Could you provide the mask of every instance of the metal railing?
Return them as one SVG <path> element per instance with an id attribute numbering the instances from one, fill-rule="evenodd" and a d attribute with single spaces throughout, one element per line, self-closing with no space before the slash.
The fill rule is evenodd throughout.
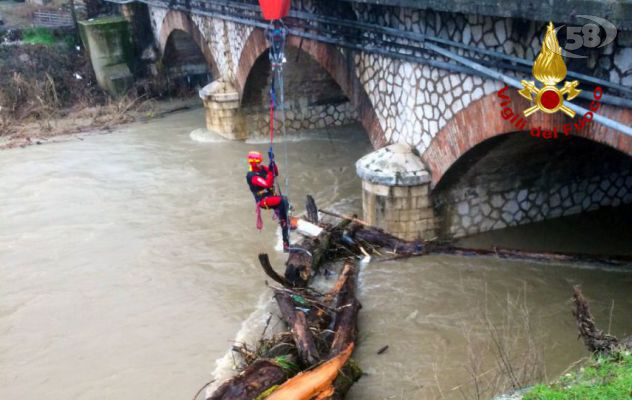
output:
<path id="1" fill-rule="evenodd" d="M 72 17 L 69 12 L 61 11 L 42 11 L 41 10 L 33 12 L 33 22 L 35 26 L 50 27 L 69 27 L 74 25 Z"/>

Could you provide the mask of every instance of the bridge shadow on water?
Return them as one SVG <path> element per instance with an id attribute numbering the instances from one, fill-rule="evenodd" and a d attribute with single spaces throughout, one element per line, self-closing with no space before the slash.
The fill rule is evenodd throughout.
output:
<path id="1" fill-rule="evenodd" d="M 594 254 L 625 255 L 632 255 L 632 231 L 630 227 L 632 220 L 632 205 L 623 205 L 616 207 L 610 207 L 584 213 L 548 220 L 481 233 L 458 239 L 457 244 L 467 247 L 486 248 L 501 247 L 532 251 L 568 252 Z"/>

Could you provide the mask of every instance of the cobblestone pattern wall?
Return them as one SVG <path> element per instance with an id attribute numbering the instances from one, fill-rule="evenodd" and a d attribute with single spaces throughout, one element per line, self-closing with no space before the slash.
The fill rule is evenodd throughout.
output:
<path id="1" fill-rule="evenodd" d="M 465 156 L 445 176 L 433 193 L 433 203 L 441 228 L 441 236 L 454 237 L 565 216 L 618 205 L 632 203 L 632 159 L 624 154 L 582 138 L 574 138 L 557 142 L 534 142 L 524 131 L 499 138 L 478 146 Z"/>
<path id="2" fill-rule="evenodd" d="M 515 189 L 507 191 L 479 190 L 477 195 L 464 196 L 459 199 L 452 199 L 456 202 L 441 214 L 441 218 L 448 218 L 447 227 L 444 223 L 442 235 L 456 237 L 528 223 L 595 210 L 602 207 L 632 203 L 632 175 L 628 171 L 602 176 L 595 176 L 589 179 L 554 184 L 553 186 L 534 186 L 529 188 Z"/>
<path id="3" fill-rule="evenodd" d="M 286 112 L 286 128 L 288 133 L 291 133 L 308 129 L 317 129 L 335 126 L 341 126 L 357 122 L 358 118 L 355 111 L 349 102 L 347 101 L 336 105 L 332 104 L 301 107 L 301 105 L 297 104 L 290 106 Z M 269 123 L 270 117 L 268 112 L 263 110 L 259 107 L 253 107 L 251 108 L 242 108 L 240 112 L 244 120 L 244 127 L 247 137 L 267 137 L 269 134 Z M 276 123 L 279 124 L 279 119 L 276 119 Z"/>
<path id="4" fill-rule="evenodd" d="M 391 142 L 404 142 L 414 146 L 422 153 L 440 129 L 461 110 L 470 103 L 501 88 L 499 82 L 431 67 L 364 53 L 355 53 L 355 68 L 376 110 L 387 140 Z M 546 23 L 502 18 L 387 7 L 353 3 L 359 20 L 365 21 L 449 39 L 469 45 L 497 51 L 516 56 L 534 60 L 540 49 Z M 592 53 L 586 68 L 586 58 L 568 63 L 569 69 L 580 69 L 584 72 L 630 86 L 632 81 L 632 39 L 629 32 L 620 33 L 617 40 L 604 48 Z M 470 50 L 457 49 L 457 54 L 469 56 Z M 442 60 L 439 56 L 430 55 L 432 59 Z"/>
<path id="5" fill-rule="evenodd" d="M 285 101 L 288 108 L 286 114 L 286 125 L 289 133 L 305 129 L 325 128 L 332 126 L 340 126 L 356 122 L 358 117 L 356 112 L 338 85 L 326 71 L 309 55 L 293 47 L 287 47 L 286 52 L 287 61 L 284 67 Z M 242 98 L 243 114 L 245 118 L 245 127 L 251 136 L 265 136 L 269 134 L 269 90 L 272 83 L 272 77 L 267 53 L 263 53 L 251 71 L 251 77 L 246 84 Z M 277 122 L 281 115 L 277 110 Z"/>

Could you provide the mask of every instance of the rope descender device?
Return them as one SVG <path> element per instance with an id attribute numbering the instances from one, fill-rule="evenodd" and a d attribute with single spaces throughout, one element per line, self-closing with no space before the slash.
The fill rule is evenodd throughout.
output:
<path id="1" fill-rule="evenodd" d="M 266 38 L 270 44 L 269 53 L 269 57 L 271 64 L 272 70 L 275 71 L 279 70 L 286 61 L 284 51 L 287 33 L 287 29 L 282 20 L 279 19 L 272 21 L 266 31 Z"/>
<path id="2" fill-rule="evenodd" d="M 266 31 L 266 37 L 270 45 L 270 59 L 273 70 L 280 67 L 285 61 L 284 52 L 285 40 L 287 33 L 287 29 L 282 20 L 289 12 L 291 4 L 291 0 L 258 0 L 262 13 L 264 19 L 271 22 Z"/>

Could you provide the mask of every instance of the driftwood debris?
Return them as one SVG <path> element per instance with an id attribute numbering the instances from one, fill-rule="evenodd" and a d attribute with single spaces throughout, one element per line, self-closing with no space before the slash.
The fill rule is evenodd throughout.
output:
<path id="1" fill-rule="evenodd" d="M 266 253 L 258 255 L 264 274 L 281 287 L 273 287 L 274 297 L 278 306 L 278 315 L 287 325 L 287 332 L 282 333 L 284 339 L 275 342 L 281 342 L 282 346 L 264 343 L 267 339 L 262 338 L 259 351 L 246 351 L 249 365 L 240 374 L 225 382 L 212 394 L 211 400 L 230 400 L 238 398 L 244 400 L 280 399 L 307 400 L 315 398 L 322 400 L 342 400 L 350 388 L 361 377 L 362 372 L 350 357 L 357 337 L 357 318 L 361 305 L 356 296 L 358 273 L 357 258 L 362 256 L 357 247 L 341 240 L 350 222 L 345 220 L 335 225 L 319 222 L 316 206 L 312 198 L 308 197 L 307 206 L 310 221 L 323 228 L 323 232 L 316 238 L 305 238 L 291 249 L 283 276 L 275 271 Z M 344 260 L 344 267 L 332 289 L 326 295 L 309 288 L 310 282 L 323 264 Z M 290 369 L 284 360 L 294 360 Z M 299 370 L 304 371 L 291 378 Z"/>
<path id="2" fill-rule="evenodd" d="M 458 247 L 447 245 L 435 245 L 428 244 L 426 247 L 426 253 L 458 255 L 463 256 L 490 256 L 507 259 L 543 262 L 551 262 L 584 263 L 608 266 L 619 266 L 632 265 L 632 257 L 623 255 L 619 256 L 606 256 L 576 253 L 534 252 L 500 248 L 488 249 L 477 249 Z"/>
<path id="3" fill-rule="evenodd" d="M 584 263 L 608 266 L 632 266 L 632 256 L 622 255 L 596 255 L 579 253 L 541 252 L 525 251 L 496 247 L 492 249 L 480 249 L 460 247 L 436 241 L 427 241 L 419 240 L 407 241 L 386 233 L 381 229 L 370 225 L 364 221 L 358 219 L 354 216 L 347 216 L 323 210 L 319 212 L 350 222 L 351 226 L 349 227 L 350 237 L 360 243 L 364 242 L 377 246 L 394 253 L 391 257 L 381 259 L 387 261 L 431 254 L 439 254 L 463 256 L 478 256 L 495 257 L 507 259 L 543 262 L 557 262 Z"/>
<path id="4" fill-rule="evenodd" d="M 341 274 L 344 280 L 341 284 L 337 294 L 336 309 L 336 314 L 334 320 L 334 334 L 330 352 L 331 356 L 337 354 L 347 348 L 349 345 L 354 343 L 357 335 L 357 318 L 361 305 L 356 296 L 356 291 L 358 268 L 356 262 L 347 262 Z"/>
<path id="5" fill-rule="evenodd" d="M 322 225 L 325 229 L 317 238 L 305 238 L 297 245 L 292 246 L 286 265 L 285 275 L 285 279 L 294 286 L 299 287 L 305 287 L 309 281 L 311 277 L 315 275 L 325 260 L 327 253 L 332 245 L 331 237 L 334 232 L 343 230 L 349 223 L 349 221 L 344 221 L 335 226 Z"/>
<path id="6" fill-rule="evenodd" d="M 308 324 L 304 311 L 297 309 L 292 299 L 292 297 L 288 292 L 279 290 L 275 292 L 274 296 L 277 302 L 282 317 L 290 329 L 300 358 L 304 365 L 308 367 L 313 365 L 320 361 L 320 355 L 315 343 L 315 340 Z"/>
<path id="7" fill-rule="evenodd" d="M 579 335 L 582 339 L 588 350 L 593 353 L 607 354 L 611 352 L 620 345 L 632 350 L 632 336 L 620 340 L 614 336 L 605 333 L 600 329 L 596 325 L 588 304 L 580 288 L 577 285 L 574 289 L 573 300 L 574 308 L 572 312 L 577 324 Z"/>
<path id="8" fill-rule="evenodd" d="M 365 243 L 385 249 L 402 256 L 412 256 L 424 254 L 424 243 L 421 241 L 409 241 L 403 240 L 385 232 L 379 228 L 369 226 L 365 226 L 355 223 L 349 228 L 351 238 L 361 243 Z"/>
<path id="9" fill-rule="evenodd" d="M 248 367 L 238 375 L 220 386 L 214 392 L 207 400 L 234 400 L 255 399 L 268 388 L 279 384 L 285 381 L 288 377 L 287 371 L 277 363 L 271 360 L 256 360 L 256 362 Z"/>
<path id="10" fill-rule="evenodd" d="M 301 373 L 287 381 L 268 397 L 269 400 L 309 400 L 311 399 L 322 400 L 330 398 L 335 394 L 335 387 L 334 383 L 340 371 L 346 363 L 351 355 L 354 346 L 352 342 L 346 349 L 318 367 L 312 370 Z"/>
<path id="11" fill-rule="evenodd" d="M 262 338 L 255 352 L 244 347 L 240 350 L 245 366 L 241 373 L 219 386 L 209 399 L 214 400 L 271 400 L 282 399 L 301 400 L 342 400 L 351 387 L 363 373 L 350 357 L 358 335 L 357 320 L 361 305 L 357 298 L 358 259 L 374 254 L 385 260 L 432 254 L 451 254 L 465 256 L 491 256 L 503 258 L 558 262 L 565 261 L 599 262 L 611 265 L 630 262 L 632 258 L 602 258 L 597 256 L 527 252 L 504 249 L 484 250 L 462 248 L 434 241 L 409 241 L 398 238 L 355 217 L 318 209 L 312 197 L 307 196 L 307 219 L 324 229 L 318 237 L 304 239 L 292 247 L 285 265 L 283 276 L 275 270 L 266 254 L 259 254 L 259 260 L 265 275 L 280 286 L 272 288 L 280 317 L 286 324 L 287 330 L 271 338 Z M 615 337 L 605 334 L 596 327 L 588 306 L 580 291 L 576 289 L 574 298 L 576 319 L 580 335 L 592 352 L 608 352 L 618 345 L 632 346 L 632 337 L 620 341 Z M 342 270 L 332 288 L 325 295 L 309 287 L 311 281 L 324 264 L 329 272 L 337 262 L 345 262 Z M 317 211 L 343 220 L 337 224 L 323 223 Z M 377 354 L 384 353 L 389 346 L 384 346 Z"/>
<path id="12" fill-rule="evenodd" d="M 292 286 L 290 282 L 289 282 L 283 277 L 278 274 L 273 268 L 270 263 L 268 255 L 264 253 L 258 255 L 259 260 L 262 267 L 264 271 L 271 279 L 280 284 L 286 287 Z"/>

